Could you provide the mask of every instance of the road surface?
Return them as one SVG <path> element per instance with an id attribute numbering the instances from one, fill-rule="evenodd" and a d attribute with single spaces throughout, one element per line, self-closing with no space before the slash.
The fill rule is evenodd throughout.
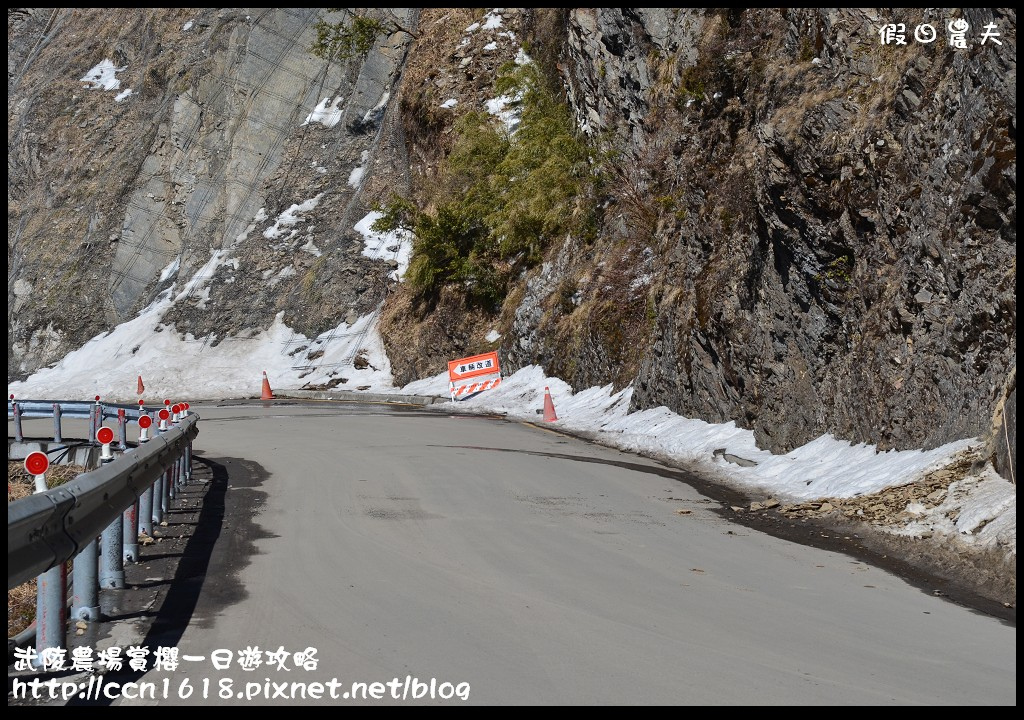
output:
<path id="1" fill-rule="evenodd" d="M 720 506 L 655 462 L 569 438 L 538 425 L 381 406 L 259 402 L 196 404 L 201 420 L 195 447 L 198 482 L 189 495 L 192 510 L 174 515 L 165 547 L 182 556 L 176 586 L 161 580 L 157 560 L 138 570 L 135 596 L 165 605 L 142 644 L 176 646 L 180 661 L 175 671 L 151 670 L 140 681 L 155 683 L 156 696 L 114 704 L 404 704 L 419 690 L 419 703 L 502 705 L 566 704 L 691 705 L 1016 705 L 1015 627 L 913 588 L 895 576 L 850 557 L 781 540 L 730 522 Z M 127 644 L 146 613 L 126 613 L 96 645 Z M 212 660 L 217 650 L 232 651 L 231 667 L 216 670 Z M 185 534 L 176 546 L 170 538 L 177 523 Z M 260 665 L 244 669 L 242 658 L 260 657 Z M 315 649 L 315 666 L 303 652 Z"/>

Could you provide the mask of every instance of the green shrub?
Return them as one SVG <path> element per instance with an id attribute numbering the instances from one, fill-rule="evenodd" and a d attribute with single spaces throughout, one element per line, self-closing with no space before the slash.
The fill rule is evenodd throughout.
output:
<path id="1" fill-rule="evenodd" d="M 850 283 L 851 277 L 853 262 L 852 257 L 848 255 L 841 255 L 832 260 L 827 267 L 824 274 L 826 278 L 842 283 Z"/>
<path id="2" fill-rule="evenodd" d="M 518 99 L 522 115 L 517 131 L 511 136 L 494 117 L 477 111 L 464 114 L 455 125 L 456 141 L 444 164 L 441 181 L 430 204 L 438 209 L 432 213 L 421 211 L 406 199 L 395 196 L 379 210 L 384 214 L 372 227 L 380 232 L 401 228 L 413 231 L 415 240 L 407 279 L 419 293 L 435 294 L 445 285 L 459 285 L 468 298 L 494 309 L 504 300 L 511 279 L 525 268 L 538 264 L 553 241 L 574 233 L 584 238 L 594 233 L 595 197 L 594 155 L 577 133 L 567 106 L 546 83 L 535 65 L 517 66 L 508 63 L 496 83 L 496 91 Z"/>
<path id="3" fill-rule="evenodd" d="M 328 61 L 341 61 L 365 56 L 372 47 L 377 38 L 388 31 L 389 25 L 381 20 L 362 15 L 354 15 L 349 22 L 330 23 L 320 19 L 315 26 L 317 37 L 310 49 L 313 54 Z"/>
<path id="4" fill-rule="evenodd" d="M 568 108 L 551 88 L 547 87 L 535 65 L 519 66 L 513 74 L 504 78 L 510 90 L 517 92 L 522 96 L 522 116 L 520 125 L 496 173 L 498 201 L 488 219 L 505 258 L 523 254 L 527 265 L 537 263 L 551 241 L 568 233 L 578 234 L 584 230 L 578 205 L 591 197 L 595 178 L 592 169 L 593 153 L 578 135 Z"/>

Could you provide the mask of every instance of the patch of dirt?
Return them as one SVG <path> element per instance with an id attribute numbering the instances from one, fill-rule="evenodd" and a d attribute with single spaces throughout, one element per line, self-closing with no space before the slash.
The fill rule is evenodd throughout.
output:
<path id="1" fill-rule="evenodd" d="M 965 478 L 980 458 L 974 453 L 963 453 L 947 465 L 924 476 L 920 479 L 904 485 L 887 488 L 878 493 L 847 498 L 832 498 L 796 504 L 783 505 L 776 501 L 770 500 L 763 503 L 752 503 L 749 510 L 775 509 L 783 515 L 795 517 L 827 517 L 838 514 L 849 520 L 863 521 L 879 527 L 903 526 L 915 519 L 918 515 L 907 510 L 913 503 L 928 510 L 939 506 L 946 499 L 949 487 L 952 483 Z"/>
<path id="2" fill-rule="evenodd" d="M 447 369 L 448 360 L 487 351 L 492 345 L 486 341 L 485 333 L 493 326 L 493 317 L 481 309 L 467 306 L 463 297 L 454 288 L 444 288 L 434 301 L 417 299 L 411 289 L 402 286 L 390 297 L 380 315 L 380 332 L 392 369 L 396 384 L 401 386 L 418 379 L 435 375 Z"/>
<path id="3" fill-rule="evenodd" d="M 342 384 L 347 383 L 348 379 L 349 378 L 337 377 L 321 384 L 305 383 L 300 389 L 304 390 L 323 391 L 332 389 Z"/>

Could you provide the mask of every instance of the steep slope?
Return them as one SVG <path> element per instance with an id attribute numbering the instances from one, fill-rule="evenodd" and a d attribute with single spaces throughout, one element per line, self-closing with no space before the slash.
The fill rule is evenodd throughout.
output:
<path id="1" fill-rule="evenodd" d="M 617 388 L 634 383 L 633 408 L 665 406 L 684 415 L 751 428 L 764 448 L 790 450 L 824 433 L 885 448 L 935 447 L 956 438 L 993 435 L 1005 400 L 1014 408 L 1015 326 L 1015 15 L 1012 11 L 904 10 L 503 9 L 503 20 L 565 93 L 579 126 L 606 159 L 595 164 L 602 190 L 594 200 L 597 233 L 551 239 L 543 264 L 525 273 L 498 312 L 467 321 L 455 287 L 424 305 L 407 296 L 385 327 L 397 378 L 408 380 L 443 369 L 442 358 L 490 348 L 483 335 L 494 326 L 502 332 L 501 350 L 509 369 L 537 363 L 579 388 L 613 382 Z M 414 196 L 428 209 L 445 174 L 441 154 L 450 146 L 458 108 L 479 106 L 498 92 L 470 84 L 495 65 L 483 45 L 496 37 L 468 31 L 413 43 L 402 96 L 417 113 L 405 113 L 414 165 Z M 947 23 L 962 16 L 970 28 L 964 50 L 949 45 Z M 883 45 L 879 30 L 888 23 L 902 23 L 909 42 Z M 924 24 L 938 30 L 934 44 L 915 41 L 913 31 Z M 449 115 L 437 109 L 446 96 L 460 99 Z M 423 15 L 438 24 L 448 11 L 433 9 Z"/>

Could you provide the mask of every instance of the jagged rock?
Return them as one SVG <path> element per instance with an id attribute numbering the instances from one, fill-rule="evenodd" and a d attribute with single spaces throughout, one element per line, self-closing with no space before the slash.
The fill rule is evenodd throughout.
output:
<path id="1" fill-rule="evenodd" d="M 734 421 L 753 430 L 761 446 L 778 452 L 792 449 L 826 432 L 888 448 L 933 447 L 951 440 L 985 434 L 995 407 L 988 388 L 1001 386 L 1015 362 L 1013 277 L 1015 236 L 1003 219 L 1015 216 L 1015 132 L 1000 119 L 1014 116 L 1014 63 L 981 63 L 954 67 L 911 53 L 897 59 L 897 103 L 881 81 L 890 77 L 875 57 L 853 52 L 871 24 L 860 9 L 743 10 L 726 19 L 712 10 L 683 9 L 673 15 L 611 8 L 571 11 L 565 75 L 576 114 L 605 135 L 614 134 L 627 156 L 685 199 L 685 218 L 661 217 L 661 251 L 673 259 L 657 271 L 664 293 L 648 342 L 656 348 L 641 360 L 632 395 L 634 410 L 664 405 L 684 415 L 715 422 Z M 830 76 L 790 54 L 791 81 L 779 96 L 765 97 L 750 81 L 753 59 L 768 51 L 793 52 L 782 39 L 805 36 L 799 22 L 818 29 L 806 36 Z M 731 117 L 703 101 L 693 102 L 653 90 L 666 84 L 680 92 L 699 87 L 705 96 L 743 94 Z M 576 361 L 575 386 L 601 385 L 609 380 L 593 363 Z M 1013 12 L 977 10 L 975 21 L 1015 24 Z M 523 365 L 545 357 L 534 341 L 513 356 Z M 657 85 L 650 79 L 652 58 L 671 58 Z M 825 102 L 811 99 L 816 92 L 846 86 L 856 88 Z M 729 68 L 699 50 L 709 37 L 716 40 L 715 58 L 731 58 Z M 996 309 L 980 334 L 972 329 L 986 306 Z M 909 359 L 895 353 L 911 333 L 915 353 Z M 973 343 L 981 364 L 973 370 L 963 350 Z M 973 132 L 959 122 L 969 116 L 988 130 Z M 682 150 L 666 150 L 670 134 L 684 138 Z M 610 237 L 629 238 L 628 223 L 607 232 Z M 970 194 L 986 178 L 994 192 Z M 704 171 L 693 171 L 693 157 L 705 158 Z M 885 323 L 888 313 L 897 313 L 895 326 Z M 926 306 L 924 318 L 908 309 Z M 900 257 L 922 257 L 900 266 Z"/>
<path id="2" fill-rule="evenodd" d="M 713 456 L 716 458 L 720 457 L 726 461 L 735 464 L 745 467 L 754 467 L 758 463 L 727 452 L 725 448 L 718 448 L 713 451 Z"/>

